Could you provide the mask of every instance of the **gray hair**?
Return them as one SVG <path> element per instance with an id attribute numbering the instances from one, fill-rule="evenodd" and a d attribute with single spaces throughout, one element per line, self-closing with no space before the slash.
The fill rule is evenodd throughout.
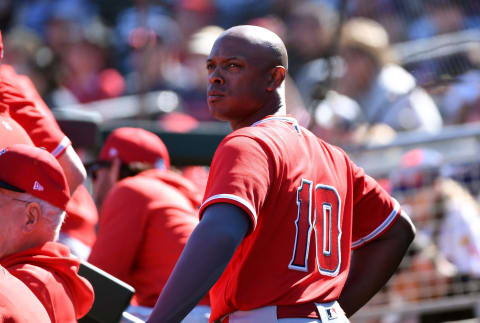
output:
<path id="1" fill-rule="evenodd" d="M 60 229 L 66 215 L 66 212 L 55 206 L 54 206 L 47 202 L 38 198 L 27 193 L 19 193 L 18 198 L 30 202 L 34 202 L 40 205 L 42 211 L 42 215 L 45 220 L 50 224 L 52 230 L 55 234 L 55 240 L 59 239 L 58 238 Z"/>

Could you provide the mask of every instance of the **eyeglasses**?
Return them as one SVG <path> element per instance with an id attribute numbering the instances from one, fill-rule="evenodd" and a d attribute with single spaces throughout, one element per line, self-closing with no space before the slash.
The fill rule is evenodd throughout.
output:
<path id="1" fill-rule="evenodd" d="M 31 203 L 31 201 L 24 200 L 20 199 L 12 198 L 12 200 L 21 202 L 26 203 Z"/>
<path id="2" fill-rule="evenodd" d="M 20 202 L 27 204 L 27 203 L 31 203 L 31 201 L 24 200 L 15 198 L 9 198 L 9 200 Z M 2 206 L 6 204 L 7 202 L 8 204 L 7 200 L 6 202 L 2 204 Z"/>

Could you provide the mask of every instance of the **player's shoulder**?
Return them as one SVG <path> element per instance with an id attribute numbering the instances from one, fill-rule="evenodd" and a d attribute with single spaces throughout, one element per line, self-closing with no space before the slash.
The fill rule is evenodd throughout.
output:
<path id="1" fill-rule="evenodd" d="M 233 142 L 237 142 L 242 145 L 250 143 L 253 144 L 265 144 L 269 145 L 273 142 L 285 137 L 288 132 L 293 133 L 293 129 L 299 129 L 295 119 L 291 118 L 277 117 L 267 117 L 267 118 L 260 120 L 249 126 L 238 129 L 232 132 L 225 137 L 222 143 Z"/>
<path id="2" fill-rule="evenodd" d="M 141 173 L 134 176 L 129 176 L 122 179 L 113 185 L 111 191 L 108 195 L 116 196 L 116 198 L 123 197 L 133 197 L 137 195 L 141 195 L 149 190 L 153 190 L 160 184 L 152 178 L 140 176 Z"/>
<path id="3" fill-rule="evenodd" d="M 30 286 L 36 286 L 39 288 L 42 286 L 47 286 L 51 281 L 55 279 L 53 272 L 41 266 L 35 264 L 25 263 L 21 263 L 8 267 L 8 271 L 14 276 L 26 284 Z"/>
<path id="4" fill-rule="evenodd" d="M 171 174 L 166 175 L 164 170 L 153 169 L 144 171 L 136 175 L 125 178 L 116 183 L 106 197 L 115 201 L 126 199 L 127 200 L 148 200 L 157 198 L 164 195 L 172 196 L 176 193 L 180 194 L 177 186 L 182 186 L 183 184 L 179 178 Z"/>
<path id="5" fill-rule="evenodd" d="M 253 145 L 256 146 L 264 142 L 266 137 L 264 133 L 260 130 L 253 127 L 245 127 L 236 130 L 225 136 L 219 145 L 217 149 L 217 153 L 224 150 L 228 147 L 230 149 L 247 150 L 247 146 L 248 147 Z"/>
<path id="6" fill-rule="evenodd" d="M 260 138 L 264 135 L 265 130 L 259 127 L 249 126 L 248 127 L 244 127 L 231 132 L 224 139 L 224 141 L 227 141 L 233 139 L 233 138 L 244 137 L 253 139 Z"/>
<path id="7" fill-rule="evenodd" d="M 349 159 L 349 158 L 346 152 L 340 147 L 330 143 L 321 138 L 316 135 L 311 131 L 310 130 L 303 127 L 300 127 L 304 137 L 311 142 L 314 142 L 324 150 L 329 153 L 335 155 L 335 156 Z"/>

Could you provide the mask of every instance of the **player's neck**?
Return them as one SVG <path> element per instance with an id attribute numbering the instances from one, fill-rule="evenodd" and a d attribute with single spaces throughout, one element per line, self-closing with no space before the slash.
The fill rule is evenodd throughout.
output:
<path id="1" fill-rule="evenodd" d="M 273 115 L 278 116 L 282 116 L 286 115 L 286 107 L 283 105 L 281 105 L 276 107 L 266 108 L 259 110 L 253 115 L 241 120 L 230 121 L 230 125 L 233 131 L 241 128 L 250 126 L 256 122 L 261 120 L 268 116 Z"/>
<path id="2" fill-rule="evenodd" d="M 260 120 L 261 120 L 267 116 L 272 115 L 280 116 L 281 115 L 286 115 L 287 111 L 285 103 L 285 97 L 284 92 L 279 89 L 269 97 L 254 113 L 247 116 L 239 120 L 231 120 L 230 123 L 231 127 L 234 131 L 243 127 L 247 127 Z"/>

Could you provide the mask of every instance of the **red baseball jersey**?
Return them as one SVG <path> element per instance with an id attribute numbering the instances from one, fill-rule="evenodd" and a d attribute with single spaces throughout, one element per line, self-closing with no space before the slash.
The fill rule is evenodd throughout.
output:
<path id="1" fill-rule="evenodd" d="M 0 101 L 1 109 L 8 109 L 10 116 L 25 129 L 36 146 L 45 148 L 56 157 L 60 156 L 71 143 L 60 129 L 53 115 L 36 90 L 33 84 L 27 76 L 17 74 L 10 65 L 1 64 L 0 67 Z"/>
<path id="2" fill-rule="evenodd" d="M 84 278 L 78 275 L 78 271 L 80 264 L 79 259 L 71 257 L 68 247 L 54 242 L 48 242 L 42 245 L 10 255 L 0 259 L 0 264 L 6 268 L 11 274 L 23 282 L 37 297 L 46 309 L 51 321 L 59 323 L 70 322 L 74 322 L 86 314 L 92 306 L 94 299 L 94 293 L 91 284 Z"/>
<path id="3" fill-rule="evenodd" d="M 211 322 L 237 310 L 249 310 L 269 305 L 290 305 L 309 302 L 328 302 L 338 298 L 348 275 L 351 249 L 359 247 L 381 235 L 396 219 L 400 212 L 398 203 L 389 196 L 378 184 L 351 161 L 341 149 L 326 143 L 301 126 L 291 117 L 268 116 L 249 127 L 238 129 L 227 136 L 220 144 L 213 158 L 203 204 L 200 209 L 200 217 L 209 205 L 216 203 L 230 203 L 243 209 L 250 219 L 250 230 L 236 251 L 225 271 L 210 292 L 212 311 Z"/>
<path id="4" fill-rule="evenodd" d="M 131 304 L 153 307 L 189 237 L 198 222 L 197 210 L 201 200 L 194 185 L 181 176 L 170 171 L 153 169 L 146 171 L 118 182 L 107 195 L 100 212 L 99 228 L 96 242 L 89 257 L 89 262 L 133 286 L 136 291 Z"/>
<path id="5" fill-rule="evenodd" d="M 37 298 L 25 284 L 11 274 L 4 268 L 0 265 L 0 322 L 21 323 L 29 323 L 33 322 L 44 323 L 49 323 L 51 322 L 45 309 Z"/>

